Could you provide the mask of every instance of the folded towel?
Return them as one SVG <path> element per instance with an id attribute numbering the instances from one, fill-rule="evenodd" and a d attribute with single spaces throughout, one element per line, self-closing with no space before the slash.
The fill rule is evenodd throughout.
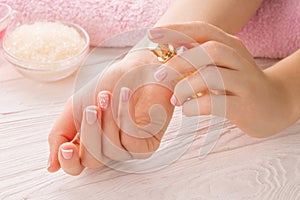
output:
<path id="1" fill-rule="evenodd" d="M 241 38 L 251 52 L 253 56 L 257 57 L 276 58 L 282 58 L 286 57 L 300 48 L 300 0 L 265 0 L 258 11 L 256 13 L 243 29 L 236 35 Z"/>
<path id="2" fill-rule="evenodd" d="M 14 10 L 18 11 L 23 21 L 39 19 L 46 19 L 71 21 L 80 25 L 87 30 L 91 38 L 91 44 L 96 45 L 106 40 L 110 41 L 104 45 L 117 47 L 126 46 L 132 46 L 143 36 L 144 32 L 133 30 L 148 28 L 154 25 L 157 21 L 167 9 L 172 0 L 165 0 L 163 4 L 161 0 L 79 0 L 73 1 L 51 0 L 17 0 L 13 1 L 9 0 L 0 0 L 0 1 L 8 4 L 12 6 Z M 237 35 L 243 40 L 250 51 L 256 57 L 283 58 L 300 48 L 300 4 L 299 0 L 265 0 L 261 7 L 245 27 Z M 123 34 L 123 37 L 117 37 L 113 41 L 109 39 L 117 35 L 128 31 L 132 31 L 127 34 Z"/>
<path id="3" fill-rule="evenodd" d="M 22 18 L 21 21 L 33 21 L 38 19 L 59 20 L 70 21 L 79 24 L 89 33 L 91 40 L 91 44 L 95 46 L 121 33 L 132 31 L 131 34 L 124 34 L 130 38 L 123 37 L 119 37 L 106 43 L 107 46 L 114 46 L 118 47 L 134 45 L 139 39 L 143 37 L 144 32 L 134 30 L 139 29 L 148 28 L 154 25 L 167 9 L 172 0 L 164 0 L 163 4 L 161 0 L 73 0 L 71 1 L 57 0 L 0 0 L 0 2 L 6 3 L 18 12 L 17 18 Z"/>

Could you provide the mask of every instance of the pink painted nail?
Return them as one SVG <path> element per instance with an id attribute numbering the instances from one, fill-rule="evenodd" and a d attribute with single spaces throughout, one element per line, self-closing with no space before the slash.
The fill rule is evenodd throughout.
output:
<path id="1" fill-rule="evenodd" d="M 61 148 L 61 152 L 64 159 L 68 160 L 72 158 L 73 154 L 73 149 L 67 149 L 69 150 Z"/>
<path id="2" fill-rule="evenodd" d="M 154 77 L 154 79 L 158 82 L 160 82 L 164 80 L 166 78 L 167 74 L 166 66 L 164 65 L 162 65 L 162 66 L 158 68 L 159 69 L 155 72 Z"/>
<path id="3" fill-rule="evenodd" d="M 97 120 L 97 111 L 94 109 L 90 107 L 88 107 L 85 112 L 86 114 L 86 120 L 88 124 L 93 125 Z"/>
<path id="4" fill-rule="evenodd" d="M 131 94 L 131 90 L 130 89 L 126 87 L 122 87 L 120 91 L 120 94 L 123 102 L 127 102 L 130 98 Z"/>
<path id="5" fill-rule="evenodd" d="M 164 37 L 164 34 L 161 29 L 157 28 L 153 28 L 155 29 L 151 29 L 148 31 L 148 35 L 149 39 L 160 39 Z"/>
<path id="6" fill-rule="evenodd" d="M 108 109 L 108 108 L 110 105 L 110 93 L 107 91 L 101 91 L 98 95 L 98 99 L 99 107 L 103 109 L 104 110 Z"/>
<path id="7" fill-rule="evenodd" d="M 173 94 L 170 100 L 171 104 L 175 106 L 176 106 L 177 100 L 175 96 Z"/>

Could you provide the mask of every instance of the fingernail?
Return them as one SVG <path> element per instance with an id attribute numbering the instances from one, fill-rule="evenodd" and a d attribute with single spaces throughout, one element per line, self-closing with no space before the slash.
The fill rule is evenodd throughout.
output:
<path id="1" fill-rule="evenodd" d="M 127 102 L 129 99 L 131 95 L 131 93 L 130 89 L 126 87 L 122 87 L 120 93 L 121 97 L 123 102 Z"/>
<path id="2" fill-rule="evenodd" d="M 154 77 L 154 78 L 157 82 L 161 82 L 162 81 L 166 78 L 167 74 L 166 67 L 167 66 L 163 65 L 162 66 L 158 68 L 159 69 L 155 72 Z"/>
<path id="3" fill-rule="evenodd" d="M 188 49 L 184 46 L 180 46 L 180 47 L 176 49 L 176 54 L 179 55 L 186 51 Z"/>
<path id="4" fill-rule="evenodd" d="M 99 107 L 103 109 L 104 110 L 108 109 L 108 108 L 110 105 L 110 95 L 108 91 L 103 91 L 98 94 L 98 99 Z"/>
<path id="5" fill-rule="evenodd" d="M 177 100 L 175 96 L 173 94 L 170 100 L 171 104 L 175 106 L 176 106 Z"/>
<path id="6" fill-rule="evenodd" d="M 68 150 L 61 148 L 61 152 L 64 159 L 68 160 L 72 158 L 73 154 L 73 149 L 68 149 Z"/>
<path id="7" fill-rule="evenodd" d="M 148 38 L 151 39 L 160 39 L 164 37 L 164 35 L 161 29 L 155 28 L 154 29 L 150 29 L 148 32 Z"/>
<path id="8" fill-rule="evenodd" d="M 93 125 L 97 120 L 97 111 L 95 109 L 91 108 L 87 108 L 85 114 L 86 112 L 86 120 L 88 124 Z"/>

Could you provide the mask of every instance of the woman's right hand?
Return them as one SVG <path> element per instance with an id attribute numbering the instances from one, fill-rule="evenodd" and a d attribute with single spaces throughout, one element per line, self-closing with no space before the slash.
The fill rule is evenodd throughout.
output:
<path id="1" fill-rule="evenodd" d="M 48 171 L 53 172 L 57 171 L 61 167 L 67 173 L 73 175 L 78 175 L 86 167 L 93 168 L 98 167 L 110 160 L 125 160 L 133 158 L 144 158 L 148 157 L 159 147 L 160 141 L 170 121 L 174 108 L 169 101 L 172 94 L 171 90 L 151 80 L 154 75 L 148 71 L 155 72 L 160 64 L 157 60 L 157 57 L 149 50 L 138 51 L 130 52 L 123 60 L 109 67 L 99 79 L 92 82 L 72 96 L 67 103 L 63 112 L 56 122 L 48 137 L 50 151 Z M 77 132 L 80 132 L 81 142 L 78 142 Z M 159 105 L 162 107 L 156 107 L 153 105 Z M 92 123 L 97 121 L 96 125 Z M 146 126 L 150 124 L 153 126 Z"/>

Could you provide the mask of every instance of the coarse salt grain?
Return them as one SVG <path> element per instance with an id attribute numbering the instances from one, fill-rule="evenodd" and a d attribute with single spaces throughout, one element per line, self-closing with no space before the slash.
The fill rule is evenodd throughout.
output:
<path id="1" fill-rule="evenodd" d="M 37 62 L 48 63 L 64 60 L 68 58 L 72 57 L 76 55 L 82 51 L 85 45 L 85 41 L 75 29 L 59 22 L 36 22 L 33 24 L 25 24 L 18 27 L 9 34 L 5 40 L 5 45 L 8 51 L 13 55 L 24 60 Z"/>

